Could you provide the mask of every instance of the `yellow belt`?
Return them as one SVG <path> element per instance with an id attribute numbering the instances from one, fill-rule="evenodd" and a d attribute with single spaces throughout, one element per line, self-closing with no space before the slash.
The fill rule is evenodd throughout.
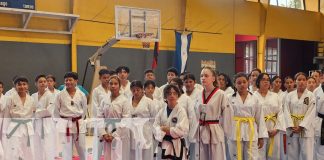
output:
<path id="1" fill-rule="evenodd" d="M 298 121 L 302 121 L 303 120 L 305 115 L 293 114 L 291 114 L 291 118 L 293 119 L 294 127 L 297 127 L 298 123 L 297 125 Z M 302 131 L 300 136 L 303 136 Z"/>
<path id="2" fill-rule="evenodd" d="M 293 118 L 294 127 L 297 127 L 297 123 L 298 121 L 302 121 L 304 119 L 304 115 L 292 114 L 291 115 L 292 120 Z"/>
<path id="3" fill-rule="evenodd" d="M 266 122 L 270 120 L 271 121 L 275 124 L 273 125 L 276 125 L 277 115 L 275 114 L 272 114 L 268 115 L 264 117 L 265 121 Z M 270 143 L 268 151 L 268 156 L 271 157 L 272 157 L 273 149 L 274 141 L 274 137 L 271 137 L 270 139 Z"/>
<path id="4" fill-rule="evenodd" d="M 255 121 L 254 117 L 236 117 L 235 115 L 234 120 L 238 122 L 236 122 L 236 136 L 237 146 L 237 150 L 238 160 L 242 160 L 241 145 L 240 138 L 241 140 L 241 131 L 240 126 L 241 122 L 245 123 L 249 123 L 250 130 L 249 145 L 249 150 L 252 155 L 252 143 L 254 136 L 254 121 Z"/>

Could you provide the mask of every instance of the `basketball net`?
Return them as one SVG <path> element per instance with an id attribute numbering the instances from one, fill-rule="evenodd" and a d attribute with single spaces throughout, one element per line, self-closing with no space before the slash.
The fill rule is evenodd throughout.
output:
<path id="1" fill-rule="evenodd" d="M 143 49 L 148 50 L 150 49 L 150 39 L 153 38 L 154 34 L 155 33 L 138 33 L 137 32 L 136 37 L 141 40 Z"/>

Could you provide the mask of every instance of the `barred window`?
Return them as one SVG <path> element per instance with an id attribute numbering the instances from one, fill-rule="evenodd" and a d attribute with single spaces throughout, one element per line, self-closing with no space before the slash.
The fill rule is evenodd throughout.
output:
<path id="1" fill-rule="evenodd" d="M 265 62 L 265 72 L 269 74 L 271 78 L 272 77 L 276 75 L 279 75 L 279 58 L 280 60 L 279 51 L 279 46 L 280 40 L 278 39 L 268 39 L 266 45 Z"/>
<path id="2" fill-rule="evenodd" d="M 256 68 L 257 62 L 257 52 L 256 41 L 249 41 L 251 42 L 247 42 L 245 46 L 244 59 L 244 72 L 246 73 L 250 73 L 254 67 L 255 68 Z"/>
<path id="3" fill-rule="evenodd" d="M 270 0 L 270 4 L 273 5 L 283 7 L 292 8 L 304 10 L 304 1 L 302 0 Z"/>

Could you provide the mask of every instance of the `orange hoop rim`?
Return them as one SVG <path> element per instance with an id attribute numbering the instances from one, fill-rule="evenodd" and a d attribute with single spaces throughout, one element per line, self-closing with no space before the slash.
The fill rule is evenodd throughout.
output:
<path id="1" fill-rule="evenodd" d="M 136 38 L 140 39 L 142 41 L 142 45 L 143 49 L 150 49 L 150 37 L 151 39 L 154 35 L 154 33 L 139 33 L 135 34 Z"/>

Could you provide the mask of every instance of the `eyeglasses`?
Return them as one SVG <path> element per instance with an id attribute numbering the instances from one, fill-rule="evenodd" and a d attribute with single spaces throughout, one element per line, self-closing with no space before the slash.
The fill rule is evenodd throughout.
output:
<path id="1" fill-rule="evenodd" d="M 178 93 L 176 92 L 171 92 L 173 91 L 167 93 L 168 96 L 174 95 L 178 95 Z"/>
<path id="2" fill-rule="evenodd" d="M 270 79 L 266 78 L 262 78 L 261 81 L 266 82 L 270 82 Z"/>

